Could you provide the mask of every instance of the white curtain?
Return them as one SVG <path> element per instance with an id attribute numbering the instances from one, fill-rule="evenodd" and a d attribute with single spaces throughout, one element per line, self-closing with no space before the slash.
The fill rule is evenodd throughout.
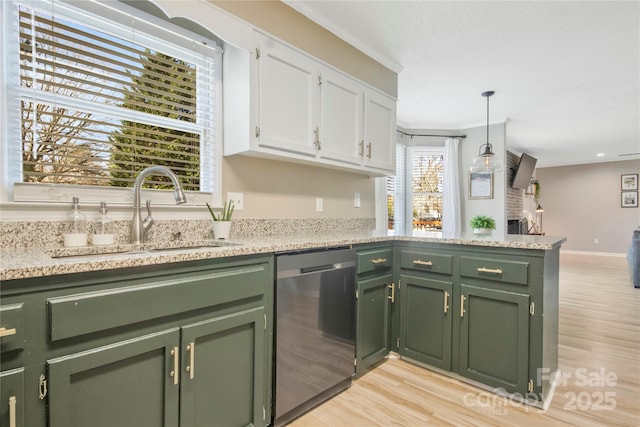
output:
<path id="1" fill-rule="evenodd" d="M 375 231 L 381 233 L 386 233 L 388 226 L 387 199 L 387 191 L 386 187 L 387 179 L 386 177 L 379 177 L 375 179 L 374 189 L 375 193 L 375 209 L 376 227 Z"/>
<path id="2" fill-rule="evenodd" d="M 444 238 L 455 238 L 460 237 L 461 229 L 461 212 L 459 170 L 459 157 L 458 152 L 459 138 L 447 138 L 445 141 L 444 164 L 443 191 L 443 209 L 442 234 Z"/>

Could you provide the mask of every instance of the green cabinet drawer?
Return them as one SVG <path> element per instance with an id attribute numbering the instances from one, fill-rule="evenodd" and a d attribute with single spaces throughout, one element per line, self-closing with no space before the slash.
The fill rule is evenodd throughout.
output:
<path id="1" fill-rule="evenodd" d="M 529 281 L 529 262 L 525 261 L 514 261 L 510 260 L 486 258 L 465 256 L 460 256 L 460 275 L 466 277 L 476 278 L 494 281 L 524 285 L 528 285 Z"/>
<path id="2" fill-rule="evenodd" d="M 401 250 L 401 268 L 422 271 L 444 274 L 452 274 L 453 259 L 452 255 L 438 254 L 431 252 L 419 251 Z"/>
<path id="3" fill-rule="evenodd" d="M 24 331 L 23 308 L 23 303 L 13 304 L 0 306 L 0 353 L 16 350 L 24 348 Z"/>
<path id="4" fill-rule="evenodd" d="M 245 266 L 202 271 L 195 273 L 156 277 L 139 284 L 52 298 L 47 299 L 51 341 L 59 340 L 150 320 L 246 299 L 259 297 L 264 294 L 272 279 L 268 264 L 252 264 Z"/>
<path id="5" fill-rule="evenodd" d="M 391 268 L 393 259 L 393 251 L 391 247 L 386 248 L 367 250 L 357 252 L 357 274 L 360 274 L 372 271 L 386 270 Z"/>

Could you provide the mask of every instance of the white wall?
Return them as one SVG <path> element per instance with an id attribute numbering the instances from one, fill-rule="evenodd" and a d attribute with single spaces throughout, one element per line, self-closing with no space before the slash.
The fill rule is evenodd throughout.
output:
<path id="1" fill-rule="evenodd" d="M 612 253 L 626 253 L 630 244 L 632 232 L 640 225 L 640 208 L 621 208 L 621 174 L 637 174 L 640 170 L 640 160 L 623 161 L 536 169 L 536 176 L 541 184 L 540 202 L 544 210 L 542 223 L 544 232 L 548 235 L 567 237 L 567 241 L 562 247 L 566 250 Z M 599 243 L 594 243 L 597 238 Z"/>
<path id="2" fill-rule="evenodd" d="M 462 208 L 461 219 L 463 232 L 470 231 L 469 222 L 472 217 L 478 214 L 491 216 L 495 219 L 497 228 L 496 233 L 497 237 L 506 233 L 507 224 L 506 211 L 506 176 L 504 170 L 494 173 L 494 180 L 493 199 L 469 200 L 469 169 L 473 163 L 473 158 L 478 155 L 479 147 L 486 143 L 486 126 L 476 128 L 466 129 L 461 132 L 468 136 L 460 144 L 460 180 L 462 196 L 461 204 Z M 506 160 L 506 127 L 504 123 L 489 125 L 489 141 L 492 145 L 494 152 L 504 167 Z"/>

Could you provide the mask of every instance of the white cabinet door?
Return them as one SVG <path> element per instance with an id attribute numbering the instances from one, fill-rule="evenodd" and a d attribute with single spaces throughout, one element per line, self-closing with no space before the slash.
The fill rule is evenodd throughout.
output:
<path id="1" fill-rule="evenodd" d="M 393 174 L 395 164 L 395 127 L 396 111 L 395 100 L 289 46 L 256 31 L 256 51 L 250 54 L 229 48 L 225 71 L 225 155 L 245 154 L 342 169 L 373 175 Z"/>
<path id="2" fill-rule="evenodd" d="M 317 63 L 310 58 L 295 51 L 271 39 L 264 37 L 260 39 L 259 77 L 258 146 L 265 148 L 270 148 L 304 155 L 315 156 L 314 133 L 318 104 L 318 80 Z"/>
<path id="3" fill-rule="evenodd" d="M 396 103 L 393 99 L 372 90 L 366 89 L 365 94 L 364 121 L 364 147 L 365 167 L 388 173 L 393 173 L 395 169 L 395 142 L 396 116 Z"/>
<path id="4" fill-rule="evenodd" d="M 363 160 L 358 150 L 363 137 L 363 119 L 364 95 L 363 86 L 354 80 L 328 69 L 323 69 L 322 76 L 320 103 L 321 107 L 318 157 L 323 159 L 353 165 L 360 165 Z"/>

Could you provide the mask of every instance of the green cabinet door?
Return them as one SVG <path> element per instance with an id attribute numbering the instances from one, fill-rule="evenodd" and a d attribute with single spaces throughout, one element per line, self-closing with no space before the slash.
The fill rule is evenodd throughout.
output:
<path id="1" fill-rule="evenodd" d="M 529 295 L 461 284 L 460 327 L 460 353 L 459 374 L 497 388 L 501 388 L 510 393 L 527 393 L 529 352 Z"/>
<path id="2" fill-rule="evenodd" d="M 369 367 L 382 360 L 390 351 L 389 321 L 390 311 L 390 288 L 392 284 L 392 274 L 365 279 L 356 282 L 358 298 L 357 307 L 356 373 L 363 373 Z"/>
<path id="3" fill-rule="evenodd" d="M 265 373 L 264 346 L 265 342 L 264 311 L 263 307 L 256 308 L 188 325 L 182 328 L 183 367 L 180 412 L 180 427 L 213 426 L 260 426 L 266 423 L 263 419 L 263 411 L 265 403 L 264 389 Z"/>
<path id="4" fill-rule="evenodd" d="M 409 275 L 400 275 L 401 297 L 400 326 L 400 344 L 399 351 L 400 355 L 446 370 L 451 370 L 452 317 L 452 282 L 435 280 Z"/>
<path id="5" fill-rule="evenodd" d="M 178 426 L 179 372 L 179 356 L 180 329 L 174 328 L 98 348 L 54 359 L 48 361 L 49 379 L 49 427 L 129 427 L 154 426 L 159 427 Z"/>
<path id="6" fill-rule="evenodd" d="M 24 367 L 0 372 L 0 426 L 25 426 L 24 415 L 25 402 L 24 398 Z"/>

